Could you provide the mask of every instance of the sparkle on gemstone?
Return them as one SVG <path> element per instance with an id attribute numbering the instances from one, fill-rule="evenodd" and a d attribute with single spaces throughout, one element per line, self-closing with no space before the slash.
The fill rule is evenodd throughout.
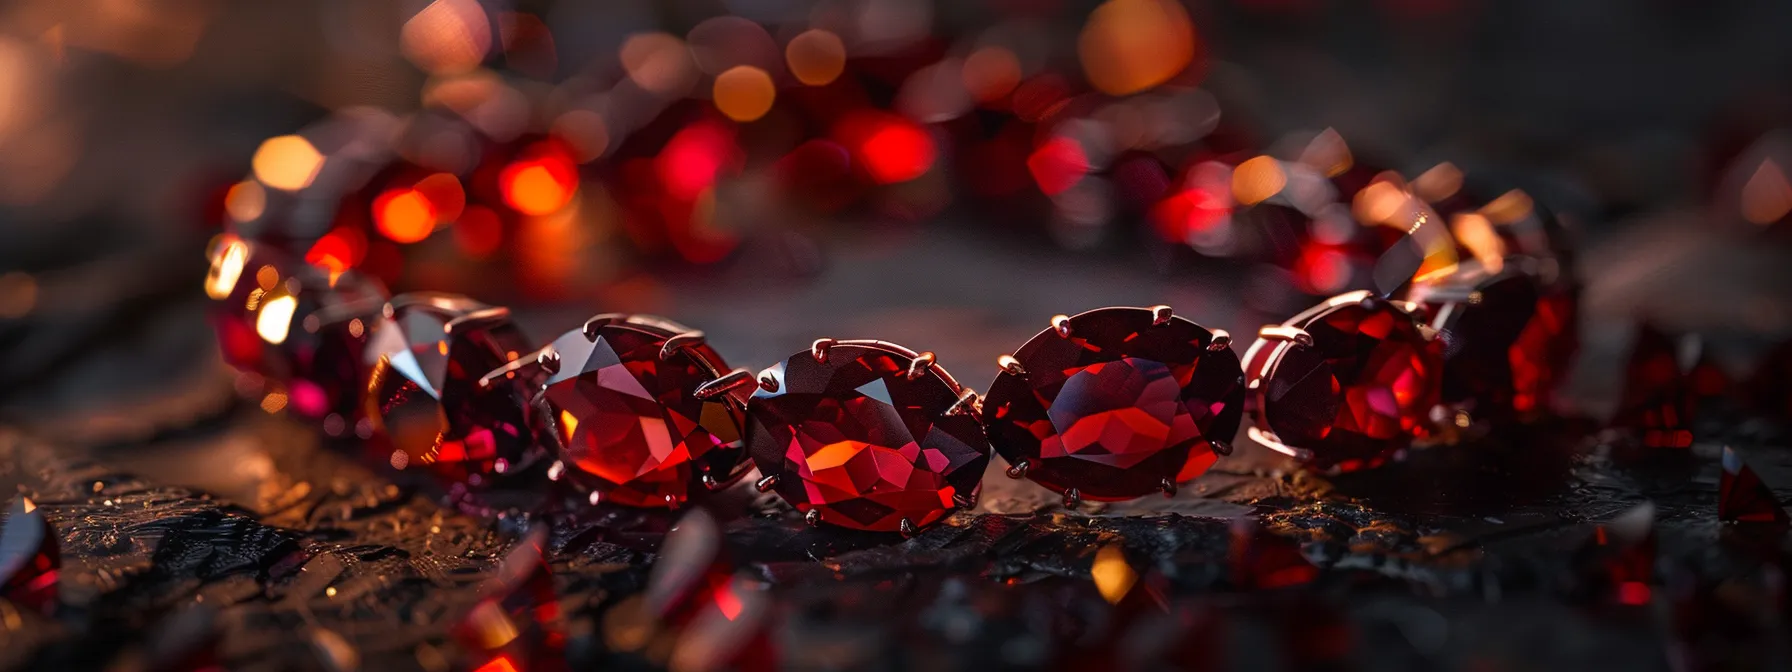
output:
<path id="1" fill-rule="evenodd" d="M 918 527 L 934 523 L 958 507 L 955 497 L 974 498 L 989 457 L 988 442 L 972 414 L 945 414 L 958 398 L 957 391 L 937 375 L 906 379 L 912 356 L 876 343 L 839 342 L 828 351 L 826 364 L 804 351 L 760 373 L 760 378 L 775 381 L 775 391 L 762 386 L 750 399 L 748 450 L 759 471 L 774 479 L 774 490 L 801 512 L 817 511 L 826 524 L 873 531 L 900 531 L 903 519 Z"/>
<path id="2" fill-rule="evenodd" d="M 1060 493 L 1074 487 L 1082 498 L 1101 501 L 1129 499 L 1161 490 L 1165 481 L 1184 482 L 1202 474 L 1217 460 L 1211 441 L 1231 442 L 1241 420 L 1244 390 L 1239 362 L 1230 349 L 1210 350 L 1213 333 L 1181 317 L 1159 326 L 1149 308 L 1104 308 L 1071 317 L 1068 339 L 1047 328 L 1015 352 L 1024 374 L 1004 372 L 992 383 L 983 407 L 992 445 L 1012 464 L 1027 463 L 1026 477 Z"/>
<path id="3" fill-rule="evenodd" d="M 551 345 L 560 358 L 559 370 L 546 380 L 546 388 L 538 400 L 539 417 L 550 426 L 549 433 L 558 440 L 568 475 L 615 503 L 631 506 L 656 507 L 677 506 L 706 490 L 705 477 L 719 485 L 730 483 L 747 471 L 741 432 L 744 412 L 738 403 L 722 396 L 708 401 L 696 399 L 695 388 L 729 370 L 718 354 L 706 345 L 676 349 L 668 359 L 660 359 L 661 347 L 678 332 L 642 321 L 601 325 L 590 338 L 580 329 L 565 334 Z"/>
<path id="4" fill-rule="evenodd" d="M 0 529 L 0 598 L 43 613 L 49 612 L 57 603 L 60 557 L 57 536 L 39 508 L 28 498 L 20 497 L 14 500 Z"/>
<path id="5" fill-rule="evenodd" d="M 1423 424 L 1439 395 L 1441 357 L 1435 341 L 1427 340 L 1410 314 L 1389 302 L 1361 291 L 1338 296 L 1289 320 L 1281 326 L 1300 329 L 1311 336 L 1311 346 L 1292 340 L 1260 338 L 1246 354 L 1245 370 L 1253 391 L 1246 400 L 1258 430 L 1270 432 L 1278 443 L 1310 452 L 1310 462 L 1314 467 L 1347 470 L 1369 467 L 1385 462 L 1425 430 Z"/>

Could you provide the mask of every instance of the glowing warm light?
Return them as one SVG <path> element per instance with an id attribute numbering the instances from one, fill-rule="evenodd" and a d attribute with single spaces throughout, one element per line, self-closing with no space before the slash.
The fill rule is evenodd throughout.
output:
<path id="1" fill-rule="evenodd" d="M 668 194 L 683 201 L 693 201 L 712 186 L 723 168 L 731 159 L 733 152 L 733 135 L 719 123 L 699 123 L 680 130 L 668 141 L 655 161 L 655 168 L 661 183 Z"/>
<path id="2" fill-rule="evenodd" d="M 926 173 L 937 157 L 933 139 L 920 127 L 908 119 L 894 115 L 879 113 L 861 113 L 844 119 L 835 130 L 839 140 L 851 149 L 872 180 L 880 184 L 894 184 L 912 180 Z"/>
<path id="3" fill-rule="evenodd" d="M 1533 200 L 1522 190 L 1514 189 L 1498 197 L 1481 208 L 1481 213 L 1485 215 L 1495 224 L 1510 224 L 1521 221 L 1530 216 L 1534 208 Z"/>
<path id="4" fill-rule="evenodd" d="M 1347 145 L 1339 133 L 1333 129 L 1327 128 L 1315 136 L 1303 150 L 1298 160 L 1302 163 L 1322 173 L 1328 177 L 1335 177 L 1349 170 L 1354 164 L 1354 159 Z"/>
<path id="5" fill-rule="evenodd" d="M 340 227 L 319 238 L 306 253 L 306 262 L 328 270 L 335 274 L 339 274 L 360 264 L 366 253 L 367 243 L 365 237 L 358 229 L 351 227 Z"/>
<path id="6" fill-rule="evenodd" d="M 214 299 L 223 299 L 229 296 L 237 284 L 245 268 L 249 252 L 247 244 L 241 240 L 231 239 L 223 243 L 214 250 L 212 262 L 205 284 L 207 295 Z"/>
<path id="7" fill-rule="evenodd" d="M 421 193 L 413 189 L 395 189 L 383 193 L 374 200 L 373 211 L 376 228 L 382 235 L 395 242 L 412 243 L 425 239 L 433 232 L 436 221 L 436 213 L 429 200 Z"/>
<path id="8" fill-rule="evenodd" d="M 1741 214 L 1749 222 L 1759 225 L 1767 225 L 1778 221 L 1792 211 L 1792 184 L 1779 166 L 1773 160 L 1764 160 L 1743 186 L 1741 192 Z"/>
<path id="9" fill-rule="evenodd" d="M 1415 193 L 1428 202 L 1436 203 L 1456 194 L 1461 189 L 1464 177 L 1460 169 L 1448 162 L 1443 162 L 1426 171 L 1413 180 L 1412 186 Z"/>
<path id="10" fill-rule="evenodd" d="M 575 109 L 564 113 L 555 120 L 552 129 L 554 136 L 567 144 L 578 161 L 582 163 L 594 160 L 602 156 L 607 152 L 611 140 L 608 125 L 601 114 L 587 109 Z"/>
<path id="11" fill-rule="evenodd" d="M 474 670 L 477 672 L 518 672 L 517 666 L 513 663 L 508 654 L 502 654 Z"/>
<path id="12" fill-rule="evenodd" d="M 498 217 L 491 209 L 481 206 L 472 206 L 467 208 L 453 228 L 455 242 L 462 252 L 468 256 L 477 259 L 488 257 L 495 252 L 502 243 L 503 235 L 502 225 Z"/>
<path id="13" fill-rule="evenodd" d="M 0 318 L 15 319 L 23 317 L 31 312 L 36 305 L 39 292 L 38 283 L 32 275 L 24 272 L 15 271 L 0 275 Z"/>
<path id="14" fill-rule="evenodd" d="M 1169 242 L 1189 243 L 1228 221 L 1231 213 L 1231 204 L 1225 197 L 1224 192 L 1217 193 L 1198 187 L 1185 190 L 1166 199 L 1154 208 L 1152 214 L 1164 239 Z"/>
<path id="15" fill-rule="evenodd" d="M 256 321 L 256 333 L 268 343 L 278 345 L 286 340 L 298 302 L 293 296 L 285 295 L 267 301 L 261 305 Z"/>
<path id="16" fill-rule="evenodd" d="M 1287 177 L 1280 163 L 1270 156 L 1257 156 L 1238 165 L 1232 173 L 1231 190 L 1235 201 L 1243 205 L 1254 205 L 1270 198 L 1281 192 L 1287 183 Z"/>
<path id="17" fill-rule="evenodd" d="M 288 135 L 271 138 L 263 142 L 252 157 L 252 170 L 257 179 L 267 186 L 288 191 L 296 191 L 309 186 L 323 166 L 324 158 L 307 139 L 294 135 Z"/>
<path id="18" fill-rule="evenodd" d="M 400 45 L 405 56 L 419 67 L 433 74 L 452 74 L 472 70 L 483 62 L 492 45 L 490 24 L 484 10 L 476 0 L 435 0 L 405 22 L 400 35 Z"/>
<path id="19" fill-rule="evenodd" d="M 260 403 L 260 407 L 266 412 L 272 414 L 277 413 L 284 409 L 288 404 L 288 396 L 279 392 L 273 392 L 265 396 Z"/>
<path id="20" fill-rule="evenodd" d="M 731 119 L 740 122 L 749 122 L 759 119 L 769 112 L 776 97 L 776 89 L 771 77 L 763 70 L 754 66 L 742 65 L 728 69 L 715 78 L 713 89 L 714 102 L 718 110 Z"/>
<path id="21" fill-rule="evenodd" d="M 1195 38 L 1194 29 L 1184 9 L 1174 0 L 1110 0 L 1092 12 L 1079 38 L 1078 51 L 1087 78 L 1094 87 L 1111 95 L 1125 95 L 1140 92 L 1168 81 L 1191 63 L 1195 54 Z"/>
<path id="22" fill-rule="evenodd" d="M 825 85 L 833 81 L 844 71 L 846 56 L 845 46 L 838 36 L 830 31 L 815 29 L 800 34 L 791 40 L 785 50 L 786 61 L 792 74 L 802 83 L 813 86 Z"/>
<path id="23" fill-rule="evenodd" d="M 695 63 L 684 42 L 676 36 L 658 32 L 632 35 L 623 43 L 620 53 L 620 60 L 629 79 L 641 88 L 654 93 L 670 96 L 682 95 L 695 82 L 696 74 Z"/>
<path id="24" fill-rule="evenodd" d="M 227 215 L 236 222 L 247 222 L 259 218 L 265 210 L 266 202 L 266 191 L 258 182 L 245 180 L 230 187 L 225 194 L 224 204 Z"/>
<path id="25" fill-rule="evenodd" d="M 715 592 L 715 603 L 722 615 L 728 620 L 732 621 L 737 619 L 743 610 L 744 605 L 740 597 L 736 594 L 734 585 L 731 583 Z"/>
<path id="26" fill-rule="evenodd" d="M 1068 189 L 1089 172 L 1090 165 L 1080 143 L 1070 137 L 1054 136 L 1031 154 L 1026 163 L 1028 170 L 1045 195 L 1054 196 Z"/>
<path id="27" fill-rule="evenodd" d="M 557 152 L 537 149 L 525 153 L 534 157 L 520 159 L 506 166 L 500 173 L 499 182 L 506 203 L 519 212 L 528 215 L 546 215 L 559 211 L 570 202 L 577 189 L 577 173 L 569 158 Z"/>
<path id="28" fill-rule="evenodd" d="M 1335 248 L 1316 246 L 1307 246 L 1296 261 L 1295 270 L 1298 280 L 1309 293 L 1320 294 L 1331 294 L 1340 291 L 1346 287 L 1351 277 L 1351 269 L 1348 256 Z"/>
<path id="29" fill-rule="evenodd" d="M 560 414 L 561 426 L 561 431 L 563 440 L 570 443 L 572 441 L 579 423 L 577 417 L 573 415 L 568 411 L 562 410 Z"/>
<path id="30" fill-rule="evenodd" d="M 453 222 L 459 218 L 466 205 L 466 197 L 464 189 L 456 176 L 446 173 L 438 173 L 427 176 L 415 183 L 412 188 L 428 202 L 435 216 L 435 223 L 438 227 Z"/>
<path id="31" fill-rule="evenodd" d="M 1376 225 L 1386 225 L 1395 221 L 1401 211 L 1407 206 L 1410 196 L 1402 189 L 1389 181 L 1375 181 L 1357 193 L 1353 203 L 1353 215 L 1362 223 Z"/>
<path id="32" fill-rule="evenodd" d="M 1127 562 L 1120 545 L 1107 545 L 1098 550 L 1091 571 L 1091 576 L 1101 596 L 1111 604 L 1117 603 L 1131 590 L 1138 578 L 1136 573 Z"/>
<path id="33" fill-rule="evenodd" d="M 1489 273 L 1498 273 L 1503 267 L 1505 252 L 1505 243 L 1496 233 L 1490 220 L 1479 213 L 1462 213 L 1454 217 L 1451 226 L 1452 232 L 1457 241 L 1478 260 Z"/>
<path id="34" fill-rule="evenodd" d="M 1013 52 L 1003 47 L 987 46 L 976 50 L 966 57 L 963 66 L 962 75 L 964 86 L 977 101 L 985 103 L 996 101 L 1006 96 L 1017 87 L 1022 77 L 1021 64 Z"/>

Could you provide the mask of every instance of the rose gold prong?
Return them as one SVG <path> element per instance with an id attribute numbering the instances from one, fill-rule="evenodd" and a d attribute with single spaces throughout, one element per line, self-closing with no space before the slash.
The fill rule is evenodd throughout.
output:
<path id="1" fill-rule="evenodd" d="M 662 361 L 670 359 L 679 349 L 699 346 L 705 343 L 705 334 L 700 331 L 687 331 L 668 338 L 663 344 L 658 356 Z"/>
<path id="2" fill-rule="evenodd" d="M 826 364 L 828 360 L 827 355 L 828 350 L 839 342 L 835 339 L 829 338 L 819 338 L 812 343 L 811 350 L 811 355 L 817 363 Z"/>
<path id="3" fill-rule="evenodd" d="M 1301 462 L 1311 461 L 1314 455 L 1311 450 L 1290 446 L 1284 443 L 1274 434 L 1252 426 L 1247 433 L 1251 439 L 1270 449 L 1291 457 Z"/>
<path id="4" fill-rule="evenodd" d="M 1073 510 L 1077 508 L 1082 500 L 1079 490 L 1073 487 L 1066 490 L 1063 494 L 1063 504 L 1064 508 Z"/>
<path id="5" fill-rule="evenodd" d="M 510 312 L 508 308 L 500 307 L 493 307 L 462 314 L 445 323 L 443 329 L 445 334 L 451 334 L 458 328 L 463 328 L 500 323 L 510 318 Z"/>
<path id="6" fill-rule="evenodd" d="M 1165 478 L 1160 481 L 1160 489 L 1167 498 L 1172 498 L 1178 493 L 1178 487 L 1174 480 L 1169 478 Z"/>
<path id="7" fill-rule="evenodd" d="M 1158 305 L 1151 308 L 1153 315 L 1153 324 L 1156 326 L 1161 326 L 1169 323 L 1173 316 L 1173 311 L 1171 307 L 1166 305 Z"/>
<path id="8" fill-rule="evenodd" d="M 1228 331 L 1220 329 L 1212 329 L 1212 338 L 1208 346 L 1208 350 L 1214 352 L 1224 351 L 1230 349 L 1231 339 Z"/>
<path id="9" fill-rule="evenodd" d="M 1311 335 L 1302 328 L 1272 325 L 1261 328 L 1258 333 L 1259 337 L 1267 340 L 1290 341 L 1305 346 L 1312 346 L 1314 341 Z"/>
<path id="10" fill-rule="evenodd" d="M 925 351 L 920 353 L 912 359 L 911 364 L 906 374 L 907 380 L 913 381 L 919 379 L 927 374 L 932 368 L 936 361 L 936 357 L 934 353 L 930 351 Z"/>
<path id="11" fill-rule="evenodd" d="M 1064 314 L 1054 315 L 1051 319 L 1051 325 L 1054 331 L 1062 338 L 1069 338 L 1071 335 L 1070 318 Z"/>
<path id="12" fill-rule="evenodd" d="M 711 475 L 706 473 L 701 476 L 701 482 L 707 490 L 714 491 L 722 488 L 723 484 Z"/>
<path id="13" fill-rule="evenodd" d="M 758 385 L 760 389 L 769 392 L 778 392 L 781 387 L 777 379 L 768 373 L 762 372 L 758 380 Z"/>
<path id="14" fill-rule="evenodd" d="M 737 368 L 722 376 L 699 385 L 693 392 L 693 396 L 700 400 L 708 400 L 750 387 L 758 384 L 751 372 L 743 368 Z"/>
<path id="15" fill-rule="evenodd" d="M 804 515 L 804 522 L 811 527 L 817 527 L 822 521 L 822 517 L 820 511 L 817 509 L 812 509 Z"/>
<path id="16" fill-rule="evenodd" d="M 668 510 L 677 510 L 679 507 L 679 501 L 677 497 L 670 494 L 663 496 Z"/>
<path id="17" fill-rule="evenodd" d="M 1025 477 L 1031 464 L 1023 459 L 1010 466 L 1005 472 L 1008 477 L 1012 479 L 1020 479 Z"/>
<path id="18" fill-rule="evenodd" d="M 761 493 L 768 492 L 774 488 L 778 481 L 778 477 L 773 475 L 762 478 L 755 482 L 755 489 Z"/>
<path id="19" fill-rule="evenodd" d="M 1231 455 L 1233 451 L 1233 447 L 1229 442 L 1218 440 L 1209 440 L 1209 446 L 1213 453 L 1223 456 L 1227 456 Z"/>
<path id="20" fill-rule="evenodd" d="M 911 538 L 916 534 L 917 530 L 913 523 L 905 517 L 899 521 L 899 532 L 903 538 Z"/>
<path id="21" fill-rule="evenodd" d="M 590 340 L 595 341 L 598 329 L 603 326 L 627 321 L 629 315 L 624 313 L 604 313 L 592 317 L 586 321 L 582 327 L 582 333 Z"/>
<path id="22" fill-rule="evenodd" d="M 539 366 L 550 374 L 559 372 L 559 357 L 552 347 L 548 346 L 535 353 L 533 357 L 520 357 L 505 364 L 489 372 L 480 378 L 477 383 L 480 389 L 488 389 L 500 379 L 510 377 L 529 366 Z"/>
<path id="23" fill-rule="evenodd" d="M 1025 377 L 1027 370 L 1021 365 L 1019 361 L 1012 356 L 1007 354 L 999 355 L 997 362 L 999 367 L 1005 372 L 1012 375 Z"/>
<path id="24" fill-rule="evenodd" d="M 562 362 L 561 357 L 555 349 L 551 347 L 545 347 L 536 354 L 536 363 L 550 374 L 556 374 L 560 371 Z"/>
<path id="25" fill-rule="evenodd" d="M 979 497 L 974 491 L 971 495 L 957 494 L 953 496 L 954 503 L 959 507 L 965 509 L 970 509 L 977 506 Z"/>
<path id="26" fill-rule="evenodd" d="M 947 416 L 969 415 L 981 421 L 982 398 L 969 388 L 962 388 L 958 399 L 944 411 Z"/>

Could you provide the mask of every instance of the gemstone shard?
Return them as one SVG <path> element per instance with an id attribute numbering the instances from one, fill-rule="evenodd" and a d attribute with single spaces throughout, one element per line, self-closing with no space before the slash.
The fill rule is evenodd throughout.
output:
<path id="1" fill-rule="evenodd" d="M 514 391 L 503 385 L 481 384 L 486 375 L 533 349 L 504 309 L 489 307 L 462 296 L 420 293 L 395 296 L 371 334 L 367 356 L 370 370 L 364 411 L 384 440 L 374 443 L 383 454 L 375 456 L 397 468 L 424 467 L 451 481 L 475 486 L 535 464 L 541 457 Z"/>
<path id="2" fill-rule="evenodd" d="M 57 605 L 60 556 L 56 532 L 32 500 L 21 496 L 13 502 L 0 529 L 0 598 L 47 615 Z"/>
<path id="3" fill-rule="evenodd" d="M 1174 315 L 1159 324 L 1152 308 L 1101 308 L 1069 318 L 1067 338 L 1056 327 L 1039 332 L 1016 352 L 991 385 L 982 409 L 991 444 L 1024 476 L 1062 495 L 1074 490 L 1081 499 L 1104 501 L 1125 500 L 1160 491 L 1173 492 L 1175 484 L 1194 479 L 1218 460 L 1215 442 L 1232 442 L 1242 418 L 1245 389 L 1238 358 L 1226 344 L 1229 338 Z"/>
<path id="4" fill-rule="evenodd" d="M 1721 461 L 1722 471 L 1718 503 L 1718 517 L 1720 521 L 1746 523 L 1762 523 L 1785 526 L 1792 522 L 1772 491 L 1730 446 L 1724 446 Z"/>
<path id="5" fill-rule="evenodd" d="M 1246 409 L 1253 415 L 1253 436 L 1270 448 L 1296 456 L 1316 468 L 1346 471 L 1382 464 L 1426 431 L 1425 421 L 1440 395 L 1441 357 L 1437 342 L 1428 337 L 1410 313 L 1390 302 L 1362 291 L 1337 296 L 1277 326 L 1264 328 L 1246 356 L 1244 368 L 1247 382 Z"/>
<path id="6" fill-rule="evenodd" d="M 761 385 L 748 403 L 748 454 L 776 493 L 815 522 L 860 530 L 894 532 L 935 523 L 958 508 L 960 495 L 974 500 L 990 455 L 989 444 L 974 412 L 952 412 L 966 391 L 936 364 L 911 381 L 908 372 L 919 354 L 878 340 L 825 342 L 760 372 Z"/>
<path id="7" fill-rule="evenodd" d="M 1692 445 L 1694 438 L 1692 430 L 1697 400 L 1690 380 L 1680 363 L 1680 342 L 1646 322 L 1639 325 L 1626 366 L 1624 386 L 1618 408 L 1608 425 L 1634 433 L 1644 447 L 1684 449 Z"/>
<path id="8" fill-rule="evenodd" d="M 657 318 L 621 316 L 564 334 L 550 346 L 559 363 L 535 401 L 535 416 L 558 446 L 558 455 L 573 482 L 598 493 L 601 500 L 637 507 L 675 507 L 735 481 L 748 470 L 742 436 L 744 405 L 730 394 L 700 399 L 696 389 L 730 371 L 718 353 L 703 343 L 687 338 L 681 344 L 671 340 L 694 331 Z"/>
<path id="9" fill-rule="evenodd" d="M 1656 507 L 1650 502 L 1645 502 L 1627 510 L 1606 523 L 1598 524 L 1577 553 L 1576 562 L 1584 579 L 1589 583 L 1596 596 L 1632 606 L 1646 604 L 1651 600 L 1658 540 L 1654 524 Z"/>
<path id="10" fill-rule="evenodd" d="M 468 651 L 489 661 L 507 660 L 515 669 L 536 670 L 565 669 L 563 651 L 566 638 L 565 626 L 546 555 L 548 536 L 546 527 L 538 527 L 523 537 L 500 561 L 493 577 L 480 587 L 481 598 L 461 619 L 452 632 Z"/>

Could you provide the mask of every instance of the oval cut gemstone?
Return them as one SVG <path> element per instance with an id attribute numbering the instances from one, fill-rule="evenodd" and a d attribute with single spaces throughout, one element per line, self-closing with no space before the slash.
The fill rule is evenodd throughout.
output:
<path id="1" fill-rule="evenodd" d="M 1511 269 L 1491 274 L 1474 262 L 1468 262 L 1460 270 L 1442 281 L 1422 283 L 1412 288 L 1411 299 L 1425 306 L 1439 337 L 1443 362 L 1440 400 L 1480 419 L 1508 420 L 1515 409 L 1516 384 L 1511 352 L 1538 310 L 1539 288 L 1532 277 Z"/>
<path id="2" fill-rule="evenodd" d="M 741 433 L 745 409 L 725 395 L 704 401 L 695 395 L 696 388 L 729 371 L 714 349 L 701 344 L 674 348 L 666 359 L 659 356 L 668 339 L 691 330 L 654 319 L 631 318 L 567 333 L 552 345 L 559 358 L 558 370 L 548 378 L 537 403 L 540 416 L 558 442 L 560 457 L 573 481 L 598 492 L 602 499 L 629 506 L 676 507 L 705 491 L 731 483 L 747 470 Z"/>
<path id="3" fill-rule="evenodd" d="M 1061 494 L 1074 489 L 1078 498 L 1102 501 L 1124 500 L 1166 489 L 1204 473 L 1218 458 L 1235 435 L 1242 417 L 1244 388 L 1239 360 L 1223 342 L 1214 348 L 1214 333 L 1188 320 L 1173 317 L 1158 325 L 1152 310 L 1141 308 L 1104 308 L 1070 317 L 1067 337 L 1052 327 L 1033 337 L 1013 355 L 1020 368 L 1006 370 L 992 383 L 984 405 L 985 420 L 994 449 L 1031 479 Z"/>
<path id="4" fill-rule="evenodd" d="M 1246 355 L 1247 407 L 1253 418 L 1256 435 L 1269 447 L 1296 455 L 1318 468 L 1349 470 L 1378 465 L 1409 445 L 1412 439 L 1424 431 L 1424 421 L 1440 396 L 1441 358 L 1436 342 L 1428 339 L 1412 316 L 1398 306 L 1365 292 L 1353 292 L 1333 298 L 1277 327 L 1266 327 Z"/>
<path id="5" fill-rule="evenodd" d="M 771 487 L 797 510 L 819 517 L 819 522 L 861 530 L 901 532 L 904 520 L 917 527 L 934 523 L 975 498 L 990 454 L 981 426 L 971 412 L 949 412 L 958 402 L 960 390 L 935 373 L 908 380 L 913 355 L 881 343 L 844 341 L 826 350 L 826 363 L 803 351 L 760 373 L 761 385 L 749 401 L 748 453 Z"/>
<path id="6" fill-rule="evenodd" d="M 419 293 L 393 297 L 383 318 L 373 329 L 367 354 L 370 368 L 366 402 L 367 415 L 390 448 L 381 458 L 397 468 L 425 467 L 451 480 L 478 487 L 491 477 L 525 469 L 540 458 L 515 392 L 505 384 L 481 385 L 482 377 L 529 351 L 528 341 L 503 308 L 492 308 L 462 296 Z"/>

